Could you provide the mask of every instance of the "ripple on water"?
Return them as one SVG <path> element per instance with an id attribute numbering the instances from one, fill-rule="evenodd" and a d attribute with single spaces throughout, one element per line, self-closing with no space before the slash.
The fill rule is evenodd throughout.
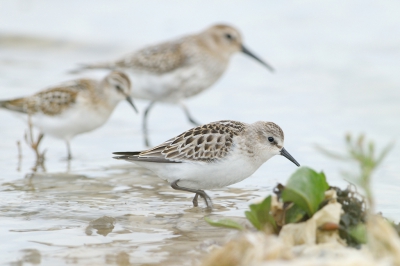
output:
<path id="1" fill-rule="evenodd" d="M 146 179 L 139 174 L 145 170 L 131 167 L 128 172 L 125 165 L 119 169 L 115 168 L 98 172 L 90 177 L 81 174 L 65 173 L 33 173 L 12 182 L 3 183 L 1 187 L 7 194 L 6 200 L 0 203 L 0 215 L 5 223 L 0 232 L 0 237 L 19 239 L 19 244 L 12 246 L 3 246 L 9 255 L 9 262 L 16 256 L 22 261 L 35 260 L 63 263 L 121 263 L 128 261 L 138 263 L 177 262 L 176 258 L 187 254 L 194 258 L 201 256 L 210 247 L 224 240 L 228 231 L 214 228 L 205 223 L 203 218 L 211 214 L 216 217 L 226 215 L 241 216 L 249 198 L 256 196 L 262 192 L 231 188 L 213 192 L 215 208 L 212 212 L 204 208 L 192 208 L 191 193 L 178 192 L 173 190 L 163 181 L 146 171 Z M 182 265 L 191 263 L 182 259 Z"/>

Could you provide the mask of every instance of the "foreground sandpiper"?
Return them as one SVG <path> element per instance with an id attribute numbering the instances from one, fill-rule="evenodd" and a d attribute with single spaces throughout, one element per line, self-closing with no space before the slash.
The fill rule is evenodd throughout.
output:
<path id="1" fill-rule="evenodd" d="M 128 76 L 122 72 L 114 71 L 100 81 L 88 79 L 81 79 L 70 81 L 37 93 L 28 97 L 0 101 L 0 107 L 13 111 L 28 115 L 29 120 L 32 125 L 40 130 L 37 146 L 45 134 L 65 140 L 67 145 L 68 153 L 68 159 L 72 158 L 69 141 L 75 136 L 82 133 L 91 131 L 99 127 L 105 123 L 119 102 L 125 99 L 136 109 L 130 97 L 131 91 L 131 85 Z"/>
<path id="2" fill-rule="evenodd" d="M 199 125 L 191 116 L 187 108 L 183 103 L 184 99 L 198 94 L 213 85 L 221 76 L 227 68 L 231 56 L 238 52 L 242 52 L 258 61 L 272 71 L 272 67 L 257 57 L 244 46 L 240 32 L 232 26 L 224 25 L 214 25 L 199 33 L 183 37 L 175 40 L 144 48 L 116 61 L 82 66 L 78 71 L 86 69 L 118 69 L 128 72 L 135 88 L 132 92 L 132 97 L 146 99 L 151 101 L 144 113 L 143 122 L 143 130 L 145 138 L 145 144 L 149 147 L 147 124 L 147 115 L 156 102 L 163 102 L 181 105 L 189 121 L 194 124 Z"/>
<path id="3" fill-rule="evenodd" d="M 212 202 L 210 198 L 203 190 L 224 187 L 241 181 L 253 174 L 262 164 L 275 155 L 282 155 L 298 166 L 300 164 L 284 149 L 284 134 L 281 128 L 274 123 L 261 121 L 250 124 L 229 120 L 214 122 L 193 128 L 151 149 L 137 152 L 114 152 L 118 156 L 114 159 L 120 159 L 135 163 L 152 171 L 170 184 L 173 189 L 196 193 L 193 202 L 194 207 L 199 205 L 197 199 L 199 195 L 204 198 L 207 207 L 212 207 Z"/>

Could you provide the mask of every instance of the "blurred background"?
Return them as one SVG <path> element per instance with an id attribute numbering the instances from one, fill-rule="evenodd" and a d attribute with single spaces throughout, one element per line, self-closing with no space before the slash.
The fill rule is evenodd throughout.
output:
<path id="1" fill-rule="evenodd" d="M 194 117 L 203 123 L 224 119 L 230 119 L 251 123 L 259 120 L 272 121 L 281 126 L 285 133 L 285 147 L 300 164 L 324 171 L 331 185 L 346 186 L 340 171 L 347 166 L 323 155 L 315 149 L 316 145 L 339 152 L 344 150 L 344 135 L 364 133 L 381 147 L 393 142 L 393 148 L 375 176 L 374 189 L 379 211 L 398 222 L 400 218 L 400 210 L 397 205 L 400 191 L 400 122 L 400 1 L 394 1 L 235 1 L 123 1 L 95 0 L 89 1 L 1 0 L 0 5 L 0 100 L 32 94 L 49 86 L 78 77 L 103 77 L 108 71 L 90 71 L 77 75 L 67 74 L 81 63 L 91 63 L 112 60 L 148 45 L 200 31 L 216 23 L 232 24 L 242 32 L 246 46 L 276 69 L 273 75 L 256 62 L 242 54 L 235 55 L 223 77 L 208 90 L 186 102 Z M 72 150 L 75 157 L 69 165 L 65 159 L 65 143 L 48 137 L 44 139 L 41 149 L 46 149 L 46 173 L 31 173 L 36 157 L 23 141 L 26 124 L 8 111 L 0 110 L 0 187 L 2 201 L 0 205 L 0 236 L 12 242 L 0 244 L 1 262 L 58 263 L 103 263 L 123 265 L 138 263 L 173 265 L 175 251 L 190 258 L 188 248 L 193 246 L 198 255 L 216 234 L 199 222 L 206 213 L 191 208 L 190 194 L 175 192 L 151 173 L 111 159 L 113 151 L 144 149 L 141 131 L 142 114 L 136 115 L 124 101 L 117 108 L 107 123 L 101 128 L 72 140 Z M 209 191 L 217 206 L 214 215 L 242 217 L 249 200 L 268 194 L 277 182 L 284 183 L 296 167 L 282 157 L 273 157 L 251 177 L 227 189 Z M 192 127 L 179 107 L 159 103 L 151 112 L 149 123 L 151 144 L 158 144 Z M 106 236 L 96 233 L 89 235 L 85 229 L 92 220 L 104 216 L 115 217 L 115 230 Z M 21 141 L 23 158 L 19 166 L 17 141 Z M 142 113 L 148 102 L 136 100 L 139 109 Z M 184 260 L 181 265 L 192 264 L 192 260 Z M 204 236 L 193 235 L 196 230 Z"/>

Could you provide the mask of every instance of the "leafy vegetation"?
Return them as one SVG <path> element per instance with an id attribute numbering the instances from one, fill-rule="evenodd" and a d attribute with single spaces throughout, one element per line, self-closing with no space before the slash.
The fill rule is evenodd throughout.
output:
<path id="1" fill-rule="evenodd" d="M 358 173 L 343 172 L 345 179 L 361 188 L 364 192 L 368 206 L 365 206 L 365 200 L 357 193 L 355 187 L 352 192 L 350 188 L 341 192 L 344 195 L 338 194 L 344 201 L 340 202 L 344 211 L 340 223 L 342 227 L 347 230 L 340 230 L 340 236 L 345 239 L 349 245 L 357 246 L 367 242 L 366 236 L 367 234 L 365 226 L 366 216 L 374 214 L 374 199 L 371 186 L 372 174 L 382 162 L 383 160 L 390 151 L 393 144 L 389 144 L 378 153 L 375 144 L 371 141 L 367 141 L 363 134 L 354 139 L 349 133 L 345 137 L 347 154 L 338 154 L 319 148 L 322 152 L 331 157 L 349 162 L 357 163 L 359 169 Z"/>
<path id="2" fill-rule="evenodd" d="M 357 138 L 352 138 L 351 135 L 346 135 L 346 153 L 343 155 L 334 153 L 320 148 L 325 154 L 334 158 L 357 163 L 359 170 L 358 174 L 344 173 L 345 178 L 360 187 L 365 194 L 365 198 L 358 193 L 355 185 L 349 185 L 345 190 L 335 187 L 330 187 L 323 172 L 319 173 L 312 169 L 307 167 L 303 167 L 297 170 L 289 179 L 286 186 L 279 184 L 274 188 L 274 192 L 277 196 L 278 201 L 283 204 L 283 213 L 280 218 L 274 217 L 271 213 L 271 205 L 272 197 L 269 196 L 260 203 L 250 205 L 250 210 L 245 212 L 246 217 L 254 227 L 255 229 L 263 231 L 267 228 L 272 228 L 272 231 L 278 234 L 282 226 L 286 224 L 302 222 L 312 217 L 315 213 L 326 205 L 325 198 L 325 192 L 330 189 L 335 190 L 337 196 L 336 200 L 341 204 L 343 212 L 340 219 L 339 232 L 340 237 L 346 240 L 348 245 L 356 247 L 367 242 L 367 237 L 365 222 L 368 215 L 373 213 L 374 207 L 374 203 L 371 186 L 372 174 L 381 163 L 390 150 L 391 145 L 386 146 L 383 150 L 377 153 L 375 145 L 372 141 L 366 141 L 364 135 L 361 135 Z M 236 229 L 243 230 L 243 227 L 237 223 L 229 220 L 213 221 L 207 218 L 206 221 L 211 225 Z M 393 225 L 398 232 L 400 232 L 400 225 Z"/>
<path id="3" fill-rule="evenodd" d="M 245 212 L 245 216 L 256 229 L 262 231 L 272 229 L 273 232 L 278 233 L 283 224 L 301 221 L 312 216 L 319 208 L 324 199 L 324 194 L 327 189 L 329 189 L 325 176 L 322 172 L 318 173 L 310 168 L 306 167 L 302 167 L 295 172 L 290 178 L 286 186 L 279 185 L 275 190 L 278 195 L 278 199 L 283 201 L 287 206 L 284 213 L 285 221 L 284 222 L 278 221 L 279 225 L 270 212 L 272 197 L 268 196 L 260 204 L 250 204 L 250 210 Z M 242 230 L 236 222 L 226 219 L 218 221 L 213 221 L 207 218 L 206 220 L 210 225 Z"/>
<path id="4" fill-rule="evenodd" d="M 317 211 L 319 206 L 323 200 L 325 191 L 329 188 L 324 173 L 318 173 L 310 168 L 306 167 L 302 167 L 293 174 L 288 181 L 286 186 L 282 193 L 282 198 L 283 202 L 293 202 L 300 209 L 306 212 L 310 218 Z"/>
<path id="5" fill-rule="evenodd" d="M 253 226 L 259 230 L 265 230 L 267 226 L 268 227 L 273 229 L 273 231 L 277 231 L 277 227 L 275 221 L 273 217 L 270 213 L 271 203 L 271 196 L 266 197 L 261 203 L 257 204 L 251 204 L 250 207 L 250 211 L 246 211 L 245 214 L 246 218 L 251 222 Z"/>
<path id="6" fill-rule="evenodd" d="M 355 243 L 358 245 L 367 243 L 367 235 L 366 228 L 365 224 L 361 223 L 356 226 L 349 229 L 348 232 L 348 233 L 351 237 L 351 243 Z"/>
<path id="7" fill-rule="evenodd" d="M 359 245 L 364 243 L 365 236 L 359 235 L 364 233 L 362 230 L 353 230 L 360 225 L 365 224 L 366 220 L 366 203 L 364 197 L 360 194 L 359 194 L 354 185 L 350 185 L 344 190 L 340 190 L 342 189 L 335 187 L 331 187 L 336 191 L 337 195 L 337 200 L 342 206 L 344 212 L 341 216 L 340 221 L 340 227 L 339 234 L 341 238 L 346 240 L 347 244 L 350 246 L 358 247 Z"/>
<path id="8" fill-rule="evenodd" d="M 234 221 L 228 219 L 224 219 L 217 221 L 213 221 L 207 217 L 204 217 L 205 221 L 211 225 L 217 227 L 222 227 L 227 228 L 240 230 L 244 230 L 244 227 L 238 223 Z"/>
<path id="9" fill-rule="evenodd" d="M 294 205 L 292 206 L 286 210 L 285 215 L 285 219 L 284 224 L 295 223 L 303 221 L 305 217 L 308 217 L 307 212 L 296 204 L 292 204 Z"/>
<path id="10" fill-rule="evenodd" d="M 369 206 L 369 210 L 373 213 L 374 205 L 371 184 L 372 174 L 382 162 L 383 160 L 390 151 L 393 143 L 389 144 L 378 153 L 375 144 L 371 141 L 366 141 L 365 136 L 362 134 L 356 138 L 354 138 L 348 133 L 345 138 L 347 152 L 344 154 L 339 154 L 332 152 L 320 147 L 318 147 L 324 154 L 336 159 L 343 160 L 347 162 L 355 162 L 359 168 L 359 173 L 357 174 L 347 172 L 343 172 L 344 177 L 350 182 L 360 187 L 364 192 Z"/>

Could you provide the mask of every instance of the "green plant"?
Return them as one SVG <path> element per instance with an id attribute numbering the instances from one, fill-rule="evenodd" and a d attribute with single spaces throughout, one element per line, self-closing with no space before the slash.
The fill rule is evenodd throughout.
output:
<path id="1" fill-rule="evenodd" d="M 372 174 L 390 151 L 394 143 L 390 143 L 384 148 L 380 152 L 376 152 L 376 147 L 373 141 L 366 141 L 365 136 L 362 134 L 356 138 L 352 138 L 351 134 L 347 134 L 345 138 L 347 152 L 344 154 L 340 154 L 329 151 L 319 146 L 317 148 L 326 155 L 327 155 L 333 158 L 343 160 L 347 162 L 351 161 L 357 163 L 359 168 L 359 173 L 357 174 L 347 172 L 343 172 L 343 174 L 347 180 L 359 186 L 364 192 L 369 205 L 370 211 L 373 211 L 374 203 L 371 186 Z"/>
<path id="2" fill-rule="evenodd" d="M 273 231 L 277 231 L 277 227 L 275 221 L 273 217 L 270 213 L 271 203 L 272 198 L 273 197 L 269 196 L 268 197 L 264 199 L 261 203 L 257 204 L 252 204 L 248 207 L 250 207 L 250 211 L 246 211 L 245 214 L 246 218 L 251 222 L 253 226 L 259 230 L 263 230 L 267 226 L 268 226 L 272 227 Z"/>
<path id="3" fill-rule="evenodd" d="M 345 239 L 350 246 L 357 246 L 366 242 L 367 231 L 365 225 L 366 217 L 374 214 L 374 199 L 371 186 L 372 174 L 382 162 L 393 146 L 391 142 L 378 153 L 374 141 L 367 141 L 363 133 L 354 139 L 349 133 L 345 138 L 346 146 L 346 154 L 340 154 L 332 152 L 320 147 L 317 148 L 329 157 L 349 162 L 354 162 L 358 165 L 359 173 L 343 172 L 345 179 L 361 188 L 364 192 L 368 207 L 365 206 L 365 201 L 357 198 L 357 193 L 360 198 L 360 196 L 354 188 L 353 192 L 350 187 L 342 191 L 343 196 L 338 192 L 338 200 L 342 205 L 344 213 L 341 217 L 340 223 L 341 227 L 340 236 Z M 344 201 L 339 200 L 341 196 Z"/>
<path id="4" fill-rule="evenodd" d="M 285 202 L 293 203 L 293 207 L 287 208 L 286 219 L 286 223 L 290 223 L 297 222 L 303 219 L 306 214 L 310 218 L 318 209 L 318 208 L 324 199 L 324 193 L 329 187 L 326 181 L 325 175 L 322 172 L 318 173 L 310 168 L 306 167 L 302 167 L 295 172 L 289 179 L 286 187 L 281 186 L 282 188 L 281 199 Z M 251 204 L 249 210 L 244 213 L 246 217 L 257 230 L 265 230 L 267 226 L 272 229 L 275 233 L 278 233 L 280 229 L 270 212 L 272 197 L 268 195 L 260 204 Z M 211 225 L 215 226 L 242 230 L 242 227 L 235 222 L 228 219 L 217 221 L 213 221 L 206 217 L 206 221 Z"/>
<path id="5" fill-rule="evenodd" d="M 312 169 L 307 167 L 302 167 L 293 174 L 288 181 L 282 193 L 282 198 L 284 202 L 292 202 L 298 207 L 296 213 L 298 213 L 299 209 L 305 211 L 310 218 L 318 210 L 319 206 L 323 200 L 325 191 L 329 189 L 329 185 L 326 181 L 326 178 L 324 172 L 318 173 Z"/>
<path id="6" fill-rule="evenodd" d="M 238 223 L 234 221 L 227 219 L 223 219 L 218 221 L 214 221 L 207 217 L 204 217 L 205 221 L 211 225 L 217 227 L 229 228 L 231 229 L 244 230 L 244 227 Z"/>
<path id="7" fill-rule="evenodd" d="M 259 230 L 263 230 L 268 227 L 275 231 L 277 230 L 277 226 L 273 217 L 270 213 L 271 201 L 271 196 L 265 198 L 261 203 L 257 204 L 250 204 L 250 210 L 245 212 L 246 217 L 252 224 L 255 228 Z M 212 220 L 205 216 L 205 221 L 211 225 L 218 227 L 222 227 L 232 229 L 242 230 L 245 228 L 233 220 L 225 219 L 215 221 Z"/>
<path id="8" fill-rule="evenodd" d="M 348 230 L 349 234 L 356 242 L 360 244 L 364 244 L 367 243 L 367 235 L 366 228 L 365 224 L 364 224 L 361 223 L 356 226 L 351 228 Z"/>

